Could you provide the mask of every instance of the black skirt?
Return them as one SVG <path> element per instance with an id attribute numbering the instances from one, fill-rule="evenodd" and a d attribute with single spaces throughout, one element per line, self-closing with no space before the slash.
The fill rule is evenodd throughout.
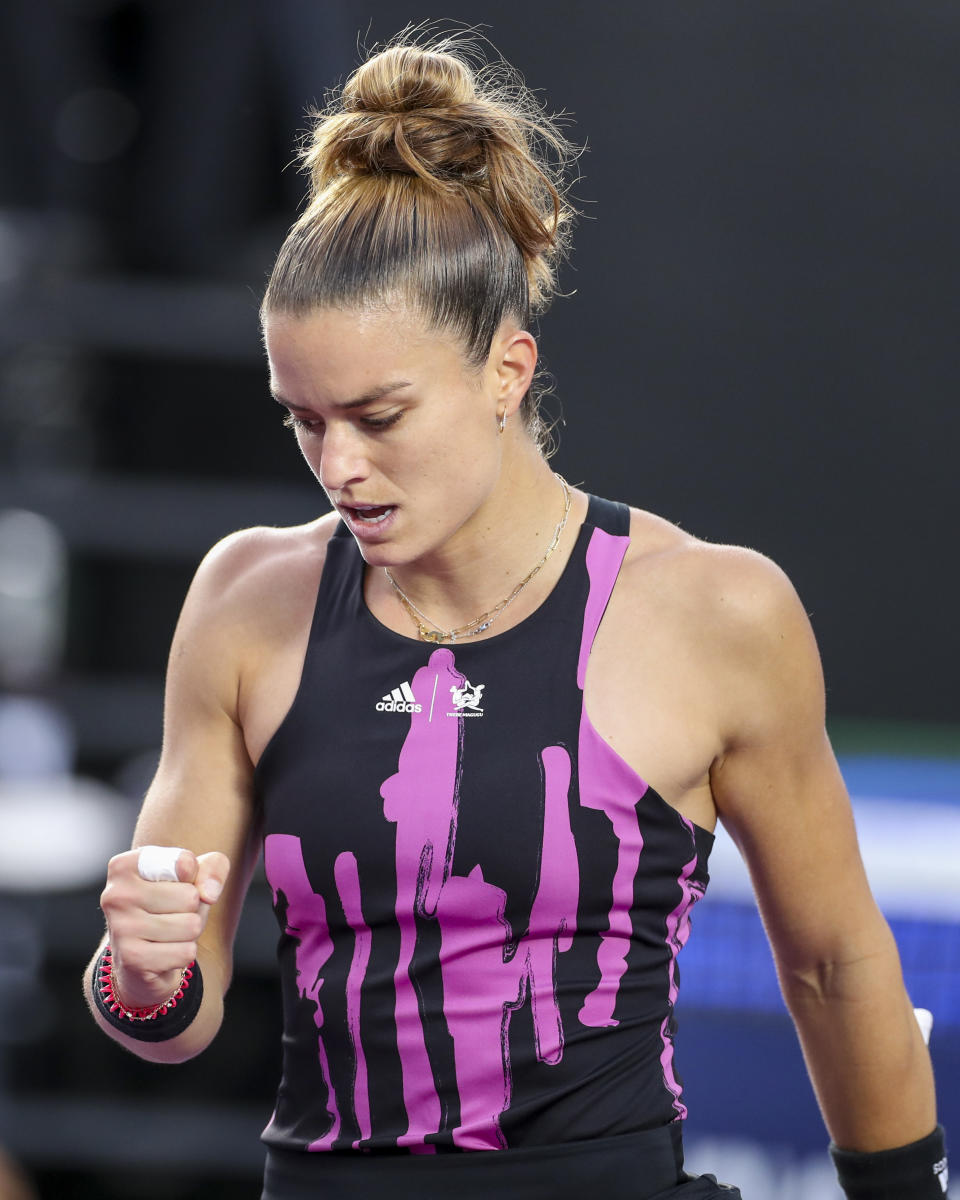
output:
<path id="1" fill-rule="evenodd" d="M 434 1200 L 582 1200 L 595 1196 L 608 1200 L 741 1200 L 740 1192 L 709 1175 L 694 1177 L 684 1173 L 680 1125 L 672 1125 L 636 1133 L 546 1147 L 434 1154 L 339 1152 L 299 1152 L 268 1148 L 262 1200 Z"/>

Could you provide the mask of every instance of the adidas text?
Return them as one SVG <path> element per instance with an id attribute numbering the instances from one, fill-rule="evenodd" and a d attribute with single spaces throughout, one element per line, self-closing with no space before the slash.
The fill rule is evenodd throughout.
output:
<path id="1" fill-rule="evenodd" d="M 417 702 L 409 682 L 405 681 L 383 697 L 375 705 L 376 710 L 381 712 L 418 713 L 422 711 L 422 706 Z"/>
<path id="2" fill-rule="evenodd" d="M 375 706 L 377 711 L 407 713 L 417 713 L 422 711 L 422 706 L 418 703 L 413 703 L 403 700 L 398 701 L 390 698 L 379 701 Z"/>

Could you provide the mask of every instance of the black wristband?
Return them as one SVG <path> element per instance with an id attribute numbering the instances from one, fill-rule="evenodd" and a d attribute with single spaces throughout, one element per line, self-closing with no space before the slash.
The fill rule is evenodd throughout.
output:
<path id="1" fill-rule="evenodd" d="M 112 992 L 110 947 L 106 946 L 94 966 L 92 993 L 97 1009 L 107 1023 L 130 1038 L 145 1042 L 159 1042 L 172 1039 L 184 1031 L 196 1016 L 202 1002 L 203 992 L 202 974 L 198 963 L 192 963 L 174 997 L 147 1016 L 130 1015 L 150 1010 L 126 1010 L 118 1003 Z"/>
<path id="2" fill-rule="evenodd" d="M 849 1200 L 942 1200 L 947 1193 L 947 1162 L 944 1130 L 939 1124 L 930 1135 L 907 1145 L 887 1150 L 866 1153 L 843 1150 L 831 1144 L 830 1151 L 841 1186 Z"/>

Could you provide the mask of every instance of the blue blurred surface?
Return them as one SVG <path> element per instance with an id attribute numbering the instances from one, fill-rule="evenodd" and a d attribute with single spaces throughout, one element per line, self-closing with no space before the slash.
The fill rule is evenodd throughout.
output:
<path id="1" fill-rule="evenodd" d="M 700 1008 L 737 1009 L 750 1013 L 780 1013 L 784 1011 L 768 943 L 755 906 L 745 898 L 733 896 L 727 880 L 695 910 L 692 936 L 680 959 L 683 1003 Z M 929 821 L 930 805 L 944 805 L 953 823 L 955 806 L 960 805 L 960 760 L 907 758 L 873 754 L 841 756 L 841 767 L 855 806 L 873 801 L 900 801 L 903 805 L 904 827 L 895 822 L 871 826 L 871 849 L 877 851 L 877 828 L 887 841 L 886 852 L 902 859 L 905 842 L 904 830 L 920 804 L 929 829 L 930 868 L 934 863 L 956 887 L 960 884 L 960 844 L 951 848 L 958 862 L 951 864 L 951 849 L 937 840 L 937 823 Z M 926 901 L 929 913 L 904 915 L 884 903 L 883 880 L 879 873 L 874 885 L 898 943 L 908 989 L 915 1005 L 933 1010 L 939 1029 L 960 1029 L 960 922 L 943 916 L 949 906 L 940 904 L 936 888 Z M 923 858 L 916 861 L 918 892 L 930 885 Z"/>
<path id="2" fill-rule="evenodd" d="M 826 1137 L 791 1022 L 780 995 L 770 950 L 755 906 L 746 899 L 729 898 L 731 890 L 721 887 L 696 908 L 690 941 L 680 957 L 681 989 L 677 1051 L 690 1114 L 688 1132 L 694 1137 L 745 1138 L 790 1155 L 823 1151 Z M 886 914 L 899 946 L 908 990 L 915 1005 L 931 1009 L 936 1017 L 930 1048 L 937 1078 L 940 1117 L 947 1128 L 960 1129 L 960 921 L 942 918 L 932 894 L 929 917 Z M 927 817 L 930 804 L 944 806 L 944 817 L 960 803 L 960 760 L 907 758 L 875 754 L 842 756 L 841 766 L 855 806 L 875 800 L 902 801 L 905 822 L 922 802 Z M 960 846 L 945 847 L 935 840 L 936 824 L 931 826 L 931 859 L 942 865 L 946 848 L 948 873 L 960 883 Z M 897 824 L 889 824 L 890 851 L 899 848 Z M 948 864 L 951 852 L 959 861 L 955 868 Z"/>
<path id="3" fill-rule="evenodd" d="M 960 805 L 960 758 L 921 758 L 882 754 L 838 755 L 840 764 L 848 789 L 853 797 L 877 797 Z M 960 732 L 958 732 L 958 755 L 960 755 Z"/>

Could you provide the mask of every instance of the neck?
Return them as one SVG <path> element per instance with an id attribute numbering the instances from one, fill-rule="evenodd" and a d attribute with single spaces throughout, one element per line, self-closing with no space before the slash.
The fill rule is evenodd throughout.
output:
<path id="1" fill-rule="evenodd" d="M 498 489 L 444 547 L 414 562 L 389 570 L 393 585 L 428 618 L 417 623 L 441 630 L 455 630 L 501 604 L 520 585 L 534 597 L 551 586 L 563 564 L 563 536 L 546 562 L 541 562 L 556 539 L 564 517 L 567 494 L 558 477 L 538 454 L 535 469 L 517 473 L 509 488 Z M 402 619 L 411 624 L 418 619 L 407 610 Z M 572 531 L 576 523 L 569 521 L 562 534 Z M 525 584 L 528 575 L 537 567 L 536 574 Z"/>

